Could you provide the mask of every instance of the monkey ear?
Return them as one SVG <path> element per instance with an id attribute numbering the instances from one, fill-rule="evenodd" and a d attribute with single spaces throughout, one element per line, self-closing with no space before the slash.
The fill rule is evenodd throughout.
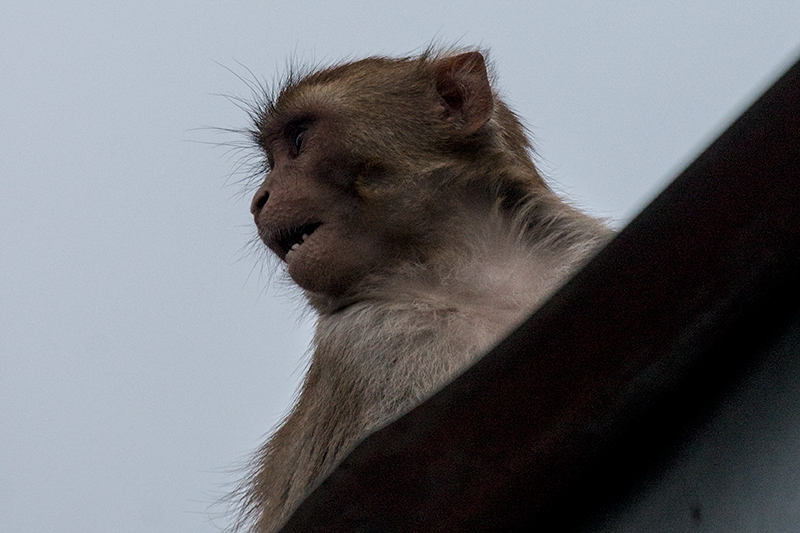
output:
<path id="1" fill-rule="evenodd" d="M 458 55 L 438 60 L 435 67 L 435 85 L 437 93 L 442 99 L 445 110 L 445 119 L 459 129 L 462 134 L 467 135 L 474 133 L 487 123 L 491 117 L 493 108 L 493 93 L 489 82 L 484 57 L 480 52 L 468 52 Z"/>

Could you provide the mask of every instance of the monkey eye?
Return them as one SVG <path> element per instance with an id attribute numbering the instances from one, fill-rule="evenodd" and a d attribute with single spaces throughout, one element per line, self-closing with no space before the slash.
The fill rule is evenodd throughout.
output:
<path id="1" fill-rule="evenodd" d="M 297 157 L 300 153 L 303 147 L 308 129 L 312 120 L 306 117 L 295 120 L 287 124 L 284 130 L 284 137 L 290 151 L 290 155 L 293 157 Z"/>

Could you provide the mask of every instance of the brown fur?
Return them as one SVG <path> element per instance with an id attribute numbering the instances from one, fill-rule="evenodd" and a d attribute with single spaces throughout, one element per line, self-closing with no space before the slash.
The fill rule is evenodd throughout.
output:
<path id="1" fill-rule="evenodd" d="M 318 316 L 312 361 L 296 405 L 282 425 L 258 453 L 254 473 L 245 485 L 240 528 L 255 532 L 273 532 L 359 439 L 414 406 L 435 391 L 517 325 L 610 235 L 606 226 L 563 203 L 544 183 L 530 157 L 531 149 L 523 126 L 492 89 L 481 53 L 429 51 L 416 58 L 370 58 L 325 69 L 286 82 L 275 99 L 256 112 L 253 136 L 271 167 L 252 204 L 261 239 L 282 259 L 288 259 L 288 273 L 303 289 Z M 307 231 L 313 231 L 293 252 L 288 248 Z"/>

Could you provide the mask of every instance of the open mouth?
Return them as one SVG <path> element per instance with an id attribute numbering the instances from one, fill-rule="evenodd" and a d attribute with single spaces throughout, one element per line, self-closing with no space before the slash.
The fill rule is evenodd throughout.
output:
<path id="1" fill-rule="evenodd" d="M 312 223 L 308 223 L 298 226 L 280 231 L 274 238 L 275 248 L 279 256 L 285 261 L 290 262 L 293 255 L 302 245 L 305 241 L 321 224 L 319 221 Z"/>

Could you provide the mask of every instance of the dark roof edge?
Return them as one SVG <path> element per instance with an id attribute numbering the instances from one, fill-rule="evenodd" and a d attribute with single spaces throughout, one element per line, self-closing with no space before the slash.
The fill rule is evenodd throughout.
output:
<path id="1" fill-rule="evenodd" d="M 282 531 L 294 532 L 527 530 L 532 527 L 566 530 L 588 524 L 655 469 L 750 367 L 760 347 L 779 334 L 800 305 L 800 61 L 791 68 L 604 249 L 537 312 L 480 361 L 422 405 L 364 440 L 300 507 Z"/>

